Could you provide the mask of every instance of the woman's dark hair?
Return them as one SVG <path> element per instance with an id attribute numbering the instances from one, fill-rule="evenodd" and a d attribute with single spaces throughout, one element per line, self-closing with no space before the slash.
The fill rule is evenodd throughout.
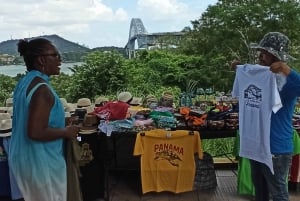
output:
<path id="1" fill-rule="evenodd" d="M 48 40 L 44 38 L 36 38 L 29 41 L 25 39 L 23 39 L 19 40 L 18 45 L 17 43 L 18 49 L 19 54 L 20 52 L 20 56 L 23 56 L 24 61 L 28 71 L 35 69 L 34 63 L 37 56 L 43 54 L 48 47 L 49 49 L 49 45 L 52 45 L 52 43 Z"/>

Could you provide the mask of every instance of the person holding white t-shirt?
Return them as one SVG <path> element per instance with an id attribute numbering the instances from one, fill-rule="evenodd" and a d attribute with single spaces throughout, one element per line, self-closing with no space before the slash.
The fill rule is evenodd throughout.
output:
<path id="1" fill-rule="evenodd" d="M 289 199 L 287 178 L 292 159 L 293 145 L 293 134 L 292 117 L 297 97 L 300 97 L 300 74 L 291 68 L 286 62 L 293 60 L 294 58 L 288 54 L 288 50 L 290 41 L 286 35 L 278 32 L 268 32 L 263 38 L 258 45 L 253 45 L 249 47 L 256 50 L 259 52 L 258 64 L 262 66 L 268 66 L 271 72 L 275 73 L 276 83 L 281 101 L 282 107 L 277 111 L 271 113 L 270 132 L 270 150 L 272 158 L 273 169 L 268 166 L 264 163 L 256 160 L 250 159 L 252 180 L 255 188 L 255 201 L 265 201 L 269 200 L 269 193 L 273 201 L 288 201 Z M 239 63 L 238 61 L 233 61 L 232 67 L 236 68 Z M 262 130 L 261 135 L 266 135 Z"/>

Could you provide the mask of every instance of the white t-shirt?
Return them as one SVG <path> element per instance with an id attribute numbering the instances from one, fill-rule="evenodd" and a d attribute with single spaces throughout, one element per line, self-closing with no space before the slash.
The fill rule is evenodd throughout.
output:
<path id="1" fill-rule="evenodd" d="M 239 122 L 240 144 L 240 156 L 247 158 L 266 164 L 270 169 L 273 174 L 273 169 L 272 156 L 270 150 L 270 127 L 272 110 L 275 114 L 282 106 L 282 105 L 277 86 L 275 74 L 270 71 L 269 67 L 257 65 L 246 64 L 244 65 L 238 65 L 232 92 L 232 97 L 238 97 L 239 101 Z"/>

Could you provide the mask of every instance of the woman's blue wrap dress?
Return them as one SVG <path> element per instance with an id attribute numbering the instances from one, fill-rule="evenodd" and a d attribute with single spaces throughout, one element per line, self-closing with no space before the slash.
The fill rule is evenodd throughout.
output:
<path id="1" fill-rule="evenodd" d="M 14 105 L 13 106 L 13 121 L 12 134 L 9 155 L 9 163 L 23 196 L 26 201 L 66 201 L 67 189 L 66 166 L 63 147 L 63 139 L 59 139 L 47 142 L 31 140 L 28 136 L 27 129 L 27 125 L 30 101 L 33 93 L 40 85 L 33 87 L 28 95 L 26 95 L 28 87 L 34 78 L 39 77 L 45 80 L 46 84 L 52 92 L 55 99 L 55 103 L 51 109 L 48 125 L 53 128 L 64 128 L 65 124 L 64 109 L 57 94 L 55 92 L 49 83 L 49 77 L 46 75 L 38 71 L 32 70 L 25 75 L 25 77 L 20 80 L 15 89 L 13 96 Z"/>

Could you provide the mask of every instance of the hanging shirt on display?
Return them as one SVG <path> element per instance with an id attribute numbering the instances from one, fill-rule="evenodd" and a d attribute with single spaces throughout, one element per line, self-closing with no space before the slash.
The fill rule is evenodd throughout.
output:
<path id="1" fill-rule="evenodd" d="M 277 86 L 275 74 L 270 71 L 269 67 L 258 65 L 244 64 L 246 65 L 238 65 L 236 71 L 236 76 L 234 82 L 232 93 L 232 97 L 238 97 L 239 101 L 239 121 L 240 143 L 240 149 L 239 156 L 247 158 L 266 164 L 273 174 L 273 168 L 272 157 L 270 149 L 270 132 L 271 116 L 272 112 L 276 113 L 282 106 L 282 105 Z"/>
<path id="2" fill-rule="evenodd" d="M 195 165 L 194 154 L 198 152 L 198 156 L 201 160 L 203 156 L 199 134 L 198 132 L 194 131 L 193 134 L 189 134 L 190 131 L 183 130 L 171 131 L 167 131 L 163 129 L 155 129 L 157 130 L 145 131 L 142 136 L 139 132 L 137 136 L 134 151 L 134 155 L 141 155 L 141 170 L 142 190 L 144 194 L 151 191 L 159 192 L 164 191 L 170 191 L 176 193 L 184 192 L 193 190 L 193 185 L 195 174 Z"/>

